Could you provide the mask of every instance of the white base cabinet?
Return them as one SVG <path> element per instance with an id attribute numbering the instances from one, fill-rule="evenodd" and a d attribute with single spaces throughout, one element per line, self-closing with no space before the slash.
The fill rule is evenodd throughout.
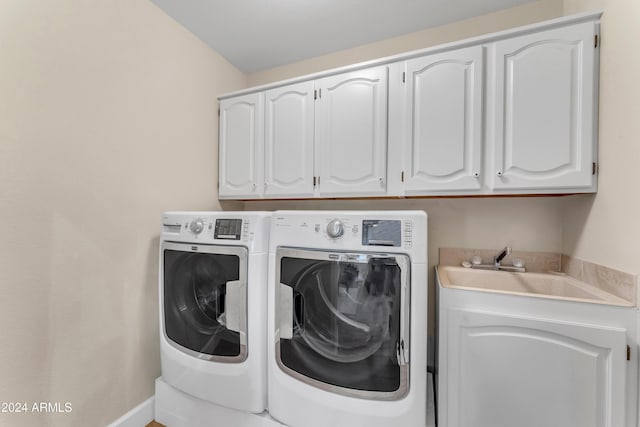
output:
<path id="1" fill-rule="evenodd" d="M 438 287 L 438 365 L 437 369 L 438 427 L 538 427 L 543 426 L 572 427 L 632 427 L 636 425 L 637 375 L 636 308 L 622 307 L 445 288 Z"/>

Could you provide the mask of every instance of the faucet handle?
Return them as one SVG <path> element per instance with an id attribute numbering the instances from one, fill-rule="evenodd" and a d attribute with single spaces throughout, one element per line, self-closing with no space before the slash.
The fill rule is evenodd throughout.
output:
<path id="1" fill-rule="evenodd" d="M 494 258 L 494 264 L 497 268 L 499 266 L 501 261 L 508 255 L 511 253 L 511 246 L 507 246 L 501 250 Z"/>

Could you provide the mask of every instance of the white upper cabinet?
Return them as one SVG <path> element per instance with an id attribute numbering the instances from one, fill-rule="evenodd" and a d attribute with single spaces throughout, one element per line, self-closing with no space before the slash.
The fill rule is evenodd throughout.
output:
<path id="1" fill-rule="evenodd" d="M 406 61 L 406 110 L 404 161 L 404 189 L 406 195 L 415 195 L 481 189 L 481 168 L 483 93 L 483 46 L 477 46 L 433 55 Z"/>
<path id="2" fill-rule="evenodd" d="M 264 99 L 262 93 L 254 93 L 220 101 L 219 138 L 219 198 L 257 198 L 261 192 L 264 126 L 263 122 L 264 116 Z"/>
<path id="3" fill-rule="evenodd" d="M 597 186 L 598 45 L 600 13 L 567 17 L 407 54 L 267 85 L 220 98 L 219 197 L 223 199 L 257 199 L 491 195 L 595 193 Z"/>
<path id="4" fill-rule="evenodd" d="M 313 197 L 314 191 L 313 179 L 314 111 L 314 81 L 308 81 L 266 91 L 265 150 L 265 159 L 264 164 L 265 170 L 264 191 L 265 197 Z"/>
<path id="5" fill-rule="evenodd" d="M 316 103 L 316 163 L 319 172 L 318 195 L 323 196 L 351 196 L 384 195 L 386 191 L 387 106 L 388 71 L 386 66 L 382 66 L 324 78 L 316 81 L 318 99 Z"/>
<path id="6" fill-rule="evenodd" d="M 491 140 L 495 143 L 492 155 L 494 166 L 490 188 L 498 190 L 509 190 L 584 189 L 595 188 L 595 159 L 597 110 L 596 105 L 597 81 L 596 41 L 597 28 L 594 21 L 498 41 L 490 46 L 493 63 L 493 76 L 494 104 L 490 111 L 493 115 Z"/>

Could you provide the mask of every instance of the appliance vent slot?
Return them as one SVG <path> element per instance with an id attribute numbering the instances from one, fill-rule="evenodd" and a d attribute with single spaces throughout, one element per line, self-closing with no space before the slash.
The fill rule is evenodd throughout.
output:
<path id="1" fill-rule="evenodd" d="M 181 225 L 179 224 L 163 224 L 163 231 L 165 232 L 179 234 L 181 230 Z"/>

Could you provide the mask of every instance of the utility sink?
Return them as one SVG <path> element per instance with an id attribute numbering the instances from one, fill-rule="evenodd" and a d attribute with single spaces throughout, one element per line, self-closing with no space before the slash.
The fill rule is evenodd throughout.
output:
<path id="1" fill-rule="evenodd" d="M 437 279 L 442 287 L 531 296 L 546 298 L 570 300 L 624 306 L 632 306 L 630 302 L 586 283 L 577 280 L 565 274 L 552 272 L 546 273 L 528 272 L 524 273 L 475 269 L 453 266 L 447 266 L 439 265 L 437 269 Z"/>

